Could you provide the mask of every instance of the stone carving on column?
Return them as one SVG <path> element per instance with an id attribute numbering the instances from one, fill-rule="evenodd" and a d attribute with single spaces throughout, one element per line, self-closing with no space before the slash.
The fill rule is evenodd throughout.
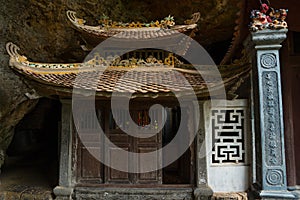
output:
<path id="1" fill-rule="evenodd" d="M 282 170 L 269 170 L 268 169 L 266 178 L 268 183 L 269 184 L 273 186 L 280 185 L 284 184 L 283 183 L 283 179 L 284 179 Z"/>
<path id="2" fill-rule="evenodd" d="M 281 79 L 280 71 L 279 50 L 281 47 L 281 42 L 285 41 L 287 30 L 287 25 L 283 22 L 286 16 L 287 10 L 281 9 L 277 11 L 283 13 L 283 17 L 282 26 L 273 27 L 269 25 L 276 23 L 277 18 L 273 17 L 271 12 L 278 12 L 273 9 L 270 11 L 262 14 L 271 13 L 271 14 L 265 16 L 269 27 L 254 29 L 251 23 L 252 37 L 252 42 L 254 43 L 256 51 L 256 60 L 254 60 L 253 82 L 256 87 L 254 100 L 256 109 L 255 118 L 256 136 L 260 139 L 256 145 L 257 150 L 255 155 L 257 168 L 256 178 L 258 187 L 256 188 L 261 199 L 262 198 L 270 198 L 274 199 L 291 198 L 295 198 L 291 193 L 287 191 L 286 170 L 285 160 L 284 137 L 283 111 L 282 106 Z M 262 4 L 262 12 L 265 5 Z M 253 10 L 252 14 L 258 12 Z"/>
<path id="3" fill-rule="evenodd" d="M 268 69 L 275 68 L 277 65 L 276 55 L 272 53 L 265 53 L 267 54 L 263 54 L 261 57 L 261 63 L 262 67 Z"/>
<path id="4" fill-rule="evenodd" d="M 278 96 L 279 98 L 278 86 L 277 88 L 278 82 L 277 78 L 278 74 L 273 71 L 271 72 L 263 72 L 262 75 L 263 80 L 262 81 L 264 89 L 263 90 L 263 106 L 266 112 L 264 112 L 264 127 L 266 132 L 265 138 L 266 144 L 268 148 L 266 148 L 266 163 L 270 166 L 282 165 L 282 155 L 281 157 L 282 148 L 280 144 L 281 135 L 280 131 L 283 124 L 280 123 L 280 119 L 278 114 L 280 113 L 279 101 Z"/>

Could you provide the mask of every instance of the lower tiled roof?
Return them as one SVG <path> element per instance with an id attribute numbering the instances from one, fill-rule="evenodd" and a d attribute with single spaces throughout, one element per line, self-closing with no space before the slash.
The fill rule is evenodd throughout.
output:
<path id="1" fill-rule="evenodd" d="M 210 92 L 224 87 L 229 91 L 234 92 L 240 83 L 249 73 L 250 69 L 250 65 L 243 65 L 219 66 L 219 75 L 215 73 L 212 66 L 198 66 L 198 70 L 176 68 L 163 65 L 154 67 L 140 66 L 135 68 L 123 67 L 106 67 L 87 65 L 83 63 L 79 64 L 56 64 L 54 68 L 52 63 L 50 68 L 45 64 L 35 64 L 29 62 L 17 53 L 16 49 L 8 52 L 11 56 L 10 62 L 10 66 L 28 79 L 33 80 L 48 86 L 52 86 L 55 88 L 70 89 L 70 93 L 74 89 L 79 89 L 95 91 L 98 96 L 109 95 L 113 92 L 121 95 L 130 93 L 134 96 L 158 96 L 171 95 L 175 92 L 176 94 L 185 95 L 195 94 L 199 96 L 208 93 L 208 87 Z M 222 78 L 219 77 L 221 73 Z M 40 66 L 46 66 L 41 68 Z"/>

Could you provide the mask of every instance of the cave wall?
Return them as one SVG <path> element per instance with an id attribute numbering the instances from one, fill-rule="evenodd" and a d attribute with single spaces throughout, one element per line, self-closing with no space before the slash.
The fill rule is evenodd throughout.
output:
<path id="1" fill-rule="evenodd" d="M 21 53 L 25 54 L 30 60 L 42 62 L 71 62 L 82 61 L 86 54 L 80 47 L 83 41 L 79 34 L 70 25 L 67 20 L 66 15 L 66 10 L 73 10 L 77 12 L 79 16 L 84 17 L 91 24 L 95 24 L 101 15 L 103 13 L 118 21 L 149 21 L 163 18 L 170 14 L 174 16 L 177 23 L 181 23 L 193 13 L 200 11 L 201 15 L 201 19 L 199 22 L 199 32 L 195 38 L 202 44 L 207 47 L 212 44 L 228 40 L 232 37 L 239 0 L 182 0 L 178 1 L 170 0 L 101 0 L 103 1 L 91 0 L 84 1 L 78 0 L 58 0 L 54 1 L 42 0 L 0 0 L 1 7 L 0 10 L 0 86 L 0 168 L 4 158 L 4 154 L 13 136 L 14 128 L 24 116 L 27 113 L 36 105 L 38 96 L 27 81 L 17 75 L 8 67 L 8 56 L 5 49 L 5 44 L 10 41 L 18 45 L 21 49 Z"/>

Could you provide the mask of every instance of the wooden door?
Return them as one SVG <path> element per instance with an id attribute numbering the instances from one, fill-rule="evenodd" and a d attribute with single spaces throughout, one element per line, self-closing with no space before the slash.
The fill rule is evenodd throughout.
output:
<path id="1" fill-rule="evenodd" d="M 107 136 L 113 144 L 118 146 L 118 148 L 109 145 L 105 145 L 105 152 L 104 154 L 108 163 L 113 162 L 119 162 L 115 159 L 112 159 L 112 157 L 117 157 L 121 148 L 126 151 L 138 153 L 145 153 L 157 150 L 161 148 L 162 141 L 161 140 L 161 132 L 157 133 L 155 136 L 143 139 L 135 137 L 130 136 L 122 131 L 117 125 L 118 124 L 127 132 L 130 131 L 127 128 L 129 121 L 129 116 L 126 116 L 126 110 L 122 108 L 118 109 L 116 119 L 121 121 L 118 123 L 116 123 L 113 118 L 111 111 L 108 112 L 111 113 L 107 116 L 106 125 L 107 129 L 106 130 Z M 105 183 L 120 183 L 143 184 L 162 184 L 162 174 L 160 169 L 156 171 L 147 173 L 129 173 L 121 171 L 116 170 L 109 167 L 105 167 Z M 146 165 L 155 165 L 160 168 L 162 161 L 161 155 L 157 154 L 158 155 L 149 160 L 135 160 L 131 157 L 125 157 L 118 161 L 127 163 L 126 167 L 133 169 L 139 169 Z M 130 113 L 133 120 L 136 124 L 140 126 L 144 126 L 149 123 L 148 110 L 144 109 L 140 106 L 137 106 L 133 109 L 131 109 Z M 157 121 L 161 121 L 159 110 L 154 110 L 154 114 Z M 118 164 L 116 163 L 110 163 L 113 164 Z"/>
<path id="2" fill-rule="evenodd" d="M 158 133 L 153 136 L 149 135 L 147 138 L 133 137 L 128 135 L 129 131 L 128 124 L 129 120 L 125 114 L 126 110 L 118 109 L 116 120 L 117 118 L 121 121 L 116 124 L 111 112 L 110 108 L 98 107 L 98 121 L 91 120 L 91 112 L 83 109 L 81 119 L 76 121 L 78 130 L 85 137 L 79 137 L 78 134 L 74 134 L 73 153 L 73 161 L 76 168 L 77 184 L 89 184 L 124 184 L 130 185 L 137 184 L 141 185 L 170 184 L 188 184 L 193 183 L 194 172 L 194 152 L 193 145 L 176 161 L 163 169 L 161 169 L 163 162 L 163 155 L 159 153 L 153 155 L 153 158 L 141 160 L 125 156 L 120 160 L 112 159 L 120 156 L 120 148 L 128 152 L 142 153 L 153 152 L 160 149 L 171 141 L 178 131 L 180 120 L 181 112 L 187 112 L 188 108 L 181 109 L 172 105 L 163 116 L 162 110 L 151 110 L 154 122 L 150 128 L 155 130 L 159 128 L 159 123 L 164 121 L 163 118 L 168 119 L 162 131 L 157 131 Z M 147 105 L 137 104 L 131 110 L 130 115 L 133 121 L 141 127 L 148 125 L 150 122 Z M 129 173 L 108 167 L 111 163 L 120 166 L 118 162 L 127 163 L 124 170 L 131 169 L 143 169 L 143 167 L 151 165 L 161 170 L 145 173 Z M 95 130 L 97 122 L 99 121 L 107 137 L 115 146 L 110 145 L 104 141 L 104 137 Z M 186 134 L 182 137 L 188 137 L 194 124 L 185 124 Z M 101 156 L 101 159 L 105 159 L 108 166 L 101 163 L 98 159 L 94 157 L 95 154 Z M 178 151 L 179 144 L 173 144 L 174 151 Z M 184 113 L 193 120 L 193 114 Z M 136 133 L 142 133 L 136 130 Z M 123 132 L 120 127 L 124 130 Z"/>

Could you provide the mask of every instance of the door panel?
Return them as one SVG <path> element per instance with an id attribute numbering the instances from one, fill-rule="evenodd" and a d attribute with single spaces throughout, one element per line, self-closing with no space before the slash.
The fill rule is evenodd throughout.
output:
<path id="1" fill-rule="evenodd" d="M 95 153 L 101 149 L 97 148 L 89 148 L 89 150 L 85 149 L 87 148 L 82 148 L 81 151 L 81 173 L 81 177 L 84 178 L 99 178 L 100 181 L 101 177 L 101 163 L 92 155 L 91 155 L 90 151 L 92 151 Z"/>
<path id="2" fill-rule="evenodd" d="M 162 170 L 156 170 L 156 171 L 145 173 L 143 173 L 137 174 L 137 182 L 140 183 L 162 183 Z M 148 159 L 142 159 L 137 161 L 138 166 L 137 166 L 139 170 L 142 170 L 146 168 L 144 167 L 149 167 L 157 168 L 157 169 L 161 168 L 161 155 L 159 152 Z M 140 153 L 145 153 L 157 151 L 160 148 L 156 146 L 150 147 L 139 146 L 137 152 Z"/>
<path id="3" fill-rule="evenodd" d="M 106 167 L 106 183 L 130 183 L 130 174 L 126 172 L 130 166 L 128 165 L 130 164 L 129 157 L 120 157 L 120 149 L 121 147 L 124 151 L 129 151 L 129 145 L 124 144 L 122 145 L 118 145 L 120 148 L 119 148 L 111 147 L 107 148 L 106 156 L 107 155 L 108 155 L 106 158 L 108 162 L 111 166 L 125 166 L 124 170 L 125 172 L 110 168 L 111 167 Z"/>
<path id="4" fill-rule="evenodd" d="M 100 143 L 86 143 L 85 147 L 81 142 L 79 137 L 78 136 L 78 141 L 79 141 L 78 145 L 77 156 L 77 179 L 79 183 L 103 183 L 103 167 L 99 160 L 94 157 L 94 155 L 96 155 L 100 156 L 101 152 Z"/>

